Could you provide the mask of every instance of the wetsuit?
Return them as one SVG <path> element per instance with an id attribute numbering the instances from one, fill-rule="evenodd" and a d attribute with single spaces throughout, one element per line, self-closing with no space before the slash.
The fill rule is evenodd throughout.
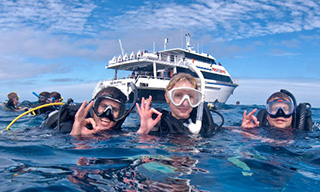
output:
<path id="1" fill-rule="evenodd" d="M 60 109 L 52 112 L 48 114 L 48 116 L 42 124 L 41 127 L 45 127 L 55 129 L 64 134 L 68 134 L 71 132 L 73 124 L 75 119 L 75 115 L 80 107 L 81 103 L 79 104 L 70 104 L 72 105 L 67 104 L 63 105 Z M 118 132 L 121 128 L 121 124 L 122 125 L 127 116 L 125 116 L 125 117 L 118 121 L 116 125 L 111 129 Z M 90 118 L 92 117 L 94 112 L 90 110 L 86 118 Z M 87 129 L 92 129 L 91 125 L 87 125 Z"/>
<path id="2" fill-rule="evenodd" d="M 48 106 L 46 107 L 45 107 L 38 109 L 34 111 L 36 115 L 40 115 L 44 114 L 46 119 L 49 114 L 50 113 L 56 110 L 57 109 L 53 106 Z M 43 105 L 48 103 L 39 103 L 34 105 L 30 106 L 33 108 Z"/>
<path id="3" fill-rule="evenodd" d="M 16 105 L 15 106 L 12 100 L 9 100 L 9 101 L 5 103 L 5 107 L 9 110 L 14 110 L 19 109 Z"/>
<path id="4" fill-rule="evenodd" d="M 191 134 L 191 133 L 187 127 L 182 124 L 187 123 L 188 123 L 190 119 L 181 119 L 179 120 L 172 116 L 171 112 L 168 111 L 163 109 L 157 108 L 158 111 L 162 113 L 162 115 L 161 119 L 155 127 L 151 130 L 150 134 Z M 213 122 L 213 120 L 210 112 L 207 106 L 205 104 L 204 106 L 204 111 L 203 115 L 202 126 L 199 134 L 203 136 L 211 136 L 218 130 L 219 126 Z M 190 117 L 194 123 L 195 122 L 197 111 L 196 107 L 191 113 Z M 154 120 L 156 117 L 156 115 L 153 115 Z"/>

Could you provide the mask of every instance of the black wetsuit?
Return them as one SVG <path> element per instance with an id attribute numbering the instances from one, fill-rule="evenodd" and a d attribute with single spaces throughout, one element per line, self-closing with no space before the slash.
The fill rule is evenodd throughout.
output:
<path id="1" fill-rule="evenodd" d="M 45 127 L 55 129 L 64 134 L 68 134 L 72 131 L 72 127 L 75 119 L 75 115 L 80 107 L 81 103 L 79 104 L 74 104 L 70 105 L 66 104 L 61 107 L 60 109 L 55 111 L 48 114 L 48 116 L 42 124 L 41 127 Z M 119 131 L 121 128 L 121 126 L 126 118 L 125 116 L 124 118 L 118 121 L 116 125 L 111 129 L 114 131 Z M 94 112 L 90 110 L 86 118 L 88 118 L 92 117 Z M 87 125 L 87 129 L 92 129 L 91 125 Z"/>
<path id="2" fill-rule="evenodd" d="M 53 106 L 49 106 L 45 107 L 38 109 L 34 111 L 36 115 L 43 115 L 44 113 L 46 119 L 48 115 L 48 114 L 56 110 L 57 109 Z M 38 103 L 33 105 L 32 104 L 32 108 L 33 108 L 43 105 L 48 103 Z"/>
<path id="3" fill-rule="evenodd" d="M 12 100 L 9 100 L 9 101 L 5 103 L 5 107 L 9 110 L 14 110 L 19 109 L 16 105 L 15 106 Z"/>
<path id="4" fill-rule="evenodd" d="M 311 131 L 313 128 L 312 118 L 311 105 L 307 103 L 300 103 L 296 108 L 296 109 L 293 115 L 292 124 L 293 128 L 297 130 L 302 130 Z M 260 127 L 269 127 L 268 120 L 267 122 L 267 117 L 268 113 L 267 113 L 266 109 L 259 110 L 256 117 L 260 123 Z M 309 105 L 310 107 L 307 106 Z"/>
<path id="5" fill-rule="evenodd" d="M 150 134 L 191 134 L 191 133 L 187 127 L 182 124 L 186 123 L 189 123 L 189 119 L 181 119 L 179 120 L 172 116 L 170 112 L 163 109 L 157 108 L 158 111 L 162 113 L 162 115 L 161 119 L 155 127 L 151 130 Z M 203 136 L 210 136 L 212 135 L 218 130 L 219 126 L 213 122 L 213 120 L 210 112 L 207 106 L 205 104 L 204 107 L 204 111 L 203 115 L 202 126 L 199 134 Z M 197 111 L 197 109 L 193 109 L 193 110 L 190 115 L 190 117 L 193 123 L 195 123 Z M 156 115 L 152 116 L 155 120 L 156 116 Z"/>

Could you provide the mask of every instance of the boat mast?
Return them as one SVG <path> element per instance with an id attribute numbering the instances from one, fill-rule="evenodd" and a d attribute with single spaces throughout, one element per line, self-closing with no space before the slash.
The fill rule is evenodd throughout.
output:
<path id="1" fill-rule="evenodd" d="M 120 49 L 121 49 L 122 57 L 124 57 L 124 51 L 122 46 L 121 39 L 119 39 Z"/>
<path id="2" fill-rule="evenodd" d="M 165 38 L 164 43 L 164 49 L 165 51 L 167 46 L 168 40 L 168 38 Z"/>
<path id="3" fill-rule="evenodd" d="M 190 51 L 191 51 L 190 39 L 190 35 L 188 32 L 186 35 L 186 49 Z"/>

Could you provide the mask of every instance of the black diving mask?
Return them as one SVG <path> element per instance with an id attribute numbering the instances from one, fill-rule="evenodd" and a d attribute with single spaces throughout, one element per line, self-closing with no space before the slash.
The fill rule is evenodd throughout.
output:
<path id="1" fill-rule="evenodd" d="M 93 110 L 98 117 L 103 117 L 107 118 L 112 121 L 114 121 L 116 122 L 120 120 L 125 116 L 126 112 L 126 107 L 124 103 L 123 103 L 119 100 L 114 98 L 110 95 L 103 95 L 94 99 Z"/>
<path id="2" fill-rule="evenodd" d="M 266 109 L 271 118 L 275 118 L 280 117 L 289 118 L 294 112 L 294 105 L 292 102 L 283 100 L 277 100 L 270 102 L 266 105 Z"/>

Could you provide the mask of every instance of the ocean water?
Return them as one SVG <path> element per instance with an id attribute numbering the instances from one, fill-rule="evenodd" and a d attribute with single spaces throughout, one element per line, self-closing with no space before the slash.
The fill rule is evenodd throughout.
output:
<path id="1" fill-rule="evenodd" d="M 217 110 L 225 117 L 225 123 L 223 129 L 210 138 L 203 138 L 199 136 L 182 136 L 172 135 L 159 137 L 147 135 L 142 136 L 135 134 L 139 124 L 139 117 L 137 113 L 130 114 L 123 126 L 123 133 L 115 134 L 107 134 L 88 139 L 79 140 L 67 135 L 59 134 L 54 130 L 38 128 L 44 118 L 40 116 L 24 116 L 12 125 L 10 132 L 5 130 L 8 124 L 21 113 L 5 111 L 2 107 L 0 111 L 0 127 L 2 131 L 0 135 L 0 177 L 1 191 L 227 191 L 320 191 L 320 109 L 312 108 L 314 127 L 313 132 L 304 132 L 293 134 L 260 128 L 260 129 L 241 130 L 240 126 L 243 110 L 260 109 L 264 106 L 228 105 L 220 105 Z M 221 120 L 217 115 L 213 114 L 214 118 L 218 124 Z M 166 108 L 165 104 L 154 103 L 153 105 Z"/>

